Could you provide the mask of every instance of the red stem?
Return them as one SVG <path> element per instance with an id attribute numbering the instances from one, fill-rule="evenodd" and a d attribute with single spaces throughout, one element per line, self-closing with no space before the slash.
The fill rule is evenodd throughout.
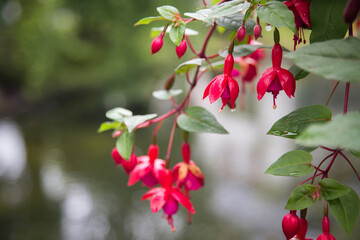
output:
<path id="1" fill-rule="evenodd" d="M 321 165 L 330 157 L 334 155 L 334 152 L 330 154 L 323 159 L 319 164 L 317 168 L 318 168 L 320 169 Z M 313 184 L 314 183 L 315 175 L 318 176 L 316 175 L 318 171 L 317 169 L 316 169 L 314 173 L 312 182 L 310 183 Z M 323 174 L 322 172 L 321 174 Z"/>
<path id="2" fill-rule="evenodd" d="M 344 107 L 343 114 L 346 114 L 347 113 L 348 105 L 349 91 L 350 87 L 350 83 L 348 82 L 346 83 L 345 96 Z"/>
<path id="3" fill-rule="evenodd" d="M 337 149 L 336 151 L 335 151 L 330 163 L 326 169 L 323 173 L 323 175 L 322 179 L 325 178 L 329 177 L 328 176 L 328 173 L 332 166 L 339 152 Z"/>
<path id="4" fill-rule="evenodd" d="M 195 49 L 193 45 L 192 46 L 192 42 L 190 40 L 189 36 L 185 35 L 186 40 L 189 47 L 194 54 L 197 55 L 199 54 Z"/>
<path id="5" fill-rule="evenodd" d="M 349 159 L 340 151 L 339 154 L 346 160 L 353 170 L 359 181 L 360 181 L 360 177 L 358 173 L 353 165 Z"/>
<path id="6" fill-rule="evenodd" d="M 305 180 L 299 184 L 297 185 L 299 186 L 309 181 L 310 180 L 312 180 L 312 183 L 310 184 L 313 184 L 315 178 L 323 174 L 324 173 L 321 173 L 314 175 L 311 177 Z"/>
<path id="7" fill-rule="evenodd" d="M 174 136 L 176 128 L 177 123 L 177 119 L 178 115 L 177 115 L 174 120 L 170 135 L 169 140 L 166 156 L 165 158 L 166 162 L 166 167 L 169 168 L 170 168 L 170 164 L 171 150 Z"/>

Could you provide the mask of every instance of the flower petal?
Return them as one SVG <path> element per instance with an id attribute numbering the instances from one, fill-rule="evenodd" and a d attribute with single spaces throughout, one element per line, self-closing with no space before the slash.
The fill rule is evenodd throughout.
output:
<path id="1" fill-rule="evenodd" d="M 132 186 L 133 185 L 143 177 L 149 173 L 150 173 L 151 169 L 150 165 L 147 163 L 141 163 L 137 165 L 136 165 L 134 169 L 131 172 L 129 176 L 128 185 L 128 186 Z"/>
<path id="2" fill-rule="evenodd" d="M 276 72 L 273 67 L 270 67 L 263 73 L 257 85 L 257 96 L 258 100 L 261 100 L 271 83 L 275 78 L 276 76 Z"/>
<path id="3" fill-rule="evenodd" d="M 204 100 L 209 94 L 210 87 L 216 79 L 216 76 L 207 86 L 204 91 L 203 98 Z"/>
<path id="4" fill-rule="evenodd" d="M 210 103 L 212 103 L 216 101 L 222 94 L 227 84 L 227 79 L 228 75 L 221 74 L 216 77 L 215 78 L 210 87 L 209 92 L 209 97 Z"/>
<path id="5" fill-rule="evenodd" d="M 160 191 L 163 191 L 163 188 L 161 187 L 155 187 L 157 188 L 153 188 L 151 189 L 142 196 L 142 200 L 148 199 L 149 198 L 153 195 Z"/>
<path id="6" fill-rule="evenodd" d="M 180 166 L 178 174 L 178 177 L 177 181 L 181 181 L 187 176 L 188 172 L 188 164 L 184 163 Z"/>
<path id="7" fill-rule="evenodd" d="M 235 102 L 239 94 L 239 86 L 237 82 L 234 78 L 230 77 L 229 76 L 228 82 L 228 86 L 230 91 L 231 101 L 231 108 L 233 109 L 235 106 Z"/>
<path id="8" fill-rule="evenodd" d="M 295 1 L 295 6 L 296 10 L 301 18 L 303 22 L 304 22 L 307 27 L 311 28 L 310 13 L 310 3 L 306 0 L 299 0 Z"/>
<path id="9" fill-rule="evenodd" d="M 289 98 L 291 98 L 291 95 L 294 96 L 296 85 L 295 79 L 291 72 L 285 69 L 281 68 L 280 68 L 276 70 L 277 75 L 280 81 L 280 83 L 283 89 Z"/>
<path id="10" fill-rule="evenodd" d="M 154 213 L 163 208 L 163 207 L 166 203 L 165 194 L 166 196 L 165 190 L 161 191 L 159 191 L 155 194 L 152 197 L 150 201 L 150 207 L 153 213 Z"/>
<path id="11" fill-rule="evenodd" d="M 195 211 L 191 202 L 187 197 L 180 192 L 177 188 L 173 187 L 171 192 L 171 196 L 177 201 L 185 207 L 190 213 L 195 214 Z"/>

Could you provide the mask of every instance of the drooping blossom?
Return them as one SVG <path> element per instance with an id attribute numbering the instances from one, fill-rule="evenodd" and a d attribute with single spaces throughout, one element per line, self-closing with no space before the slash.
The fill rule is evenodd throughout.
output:
<path id="1" fill-rule="evenodd" d="M 335 237 L 333 237 L 330 233 L 330 222 L 328 216 L 324 216 L 322 221 L 322 225 L 323 233 L 318 236 L 316 240 L 336 240 Z"/>
<path id="2" fill-rule="evenodd" d="M 129 174 L 135 167 L 137 163 L 137 158 L 135 154 L 131 154 L 129 161 L 126 160 L 121 156 L 115 146 L 112 151 L 112 157 L 116 165 L 122 165 L 122 166 L 127 174 Z"/>
<path id="3" fill-rule="evenodd" d="M 306 238 L 306 235 L 308 227 L 308 223 L 306 219 L 304 218 L 299 218 L 299 227 L 298 231 L 295 236 L 290 239 L 291 240 L 313 240 L 309 238 Z"/>
<path id="4" fill-rule="evenodd" d="M 165 169 L 165 161 L 161 159 L 158 159 L 159 151 L 159 149 L 157 145 L 151 145 L 149 146 L 148 155 L 141 156 L 137 157 L 138 163 L 129 175 L 128 186 L 132 186 L 133 185 L 140 180 L 146 185 L 150 187 L 152 187 L 158 183 L 159 174 L 161 171 Z"/>
<path id="5" fill-rule="evenodd" d="M 151 189 L 143 195 L 142 200 L 149 199 L 150 197 L 150 207 L 153 213 L 154 213 L 162 209 L 167 216 L 168 223 L 169 223 L 173 231 L 175 231 L 175 226 L 174 228 L 172 216 L 178 211 L 178 203 L 182 204 L 190 213 L 195 214 L 195 211 L 191 202 L 185 195 L 180 192 L 178 188 L 173 186 L 173 180 L 172 173 L 169 169 L 165 169 L 159 172 L 159 182 L 162 187 L 156 187 Z"/>
<path id="6" fill-rule="evenodd" d="M 237 31 L 236 35 L 239 42 L 243 41 L 245 39 L 246 33 L 246 29 L 244 23 Z"/>
<path id="7" fill-rule="evenodd" d="M 294 96 L 296 85 L 295 79 L 291 72 L 285 69 L 281 68 L 282 54 L 282 49 L 280 43 L 275 43 L 272 52 L 272 67 L 268 68 L 262 75 L 257 85 L 257 96 L 258 100 L 262 99 L 266 92 L 271 92 L 273 95 L 273 104 L 274 110 L 276 107 L 275 100 L 280 91 L 284 90 L 288 97 Z"/>
<path id="8" fill-rule="evenodd" d="M 151 46 L 151 53 L 152 55 L 158 52 L 162 48 L 163 44 L 163 38 L 165 34 L 164 32 L 161 32 L 161 34 L 155 38 L 153 40 Z"/>
<path id="9" fill-rule="evenodd" d="M 181 188 L 184 187 L 186 191 L 192 191 L 197 190 L 203 186 L 204 184 L 204 177 L 199 167 L 191 160 L 190 159 L 190 147 L 189 143 L 185 142 L 182 146 L 182 150 L 183 162 L 178 163 L 174 166 L 173 171 L 174 180 L 176 181 L 177 185 L 177 187 Z"/>
<path id="10" fill-rule="evenodd" d="M 300 222 L 299 218 L 296 214 L 296 211 L 291 211 L 283 217 L 282 224 L 282 229 L 285 236 L 287 240 L 291 239 L 293 237 L 297 234 L 298 231 L 300 226 Z"/>
<path id="11" fill-rule="evenodd" d="M 176 49 L 176 53 L 179 59 L 184 55 L 187 49 L 187 44 L 185 40 L 184 39 L 180 42 L 179 46 L 176 46 L 175 51 Z"/>
<path id="12" fill-rule="evenodd" d="M 224 73 L 215 77 L 209 84 L 206 88 L 203 95 L 203 100 L 209 95 L 210 104 L 214 102 L 219 98 L 221 98 L 223 104 L 220 110 L 221 112 L 226 104 L 227 105 L 230 101 L 231 109 L 235 109 L 235 102 L 238 96 L 239 92 L 239 87 L 237 82 L 231 75 L 234 63 L 234 59 L 232 54 L 228 54 L 225 60 L 224 65 Z"/>
<path id="13" fill-rule="evenodd" d="M 306 0 L 294 0 L 290 1 L 284 1 L 283 3 L 293 12 L 295 20 L 296 32 L 294 36 L 294 51 L 295 51 L 297 44 L 301 43 L 303 39 L 305 44 L 306 43 L 303 28 L 311 28 L 310 11 L 310 4 L 311 3 Z"/>

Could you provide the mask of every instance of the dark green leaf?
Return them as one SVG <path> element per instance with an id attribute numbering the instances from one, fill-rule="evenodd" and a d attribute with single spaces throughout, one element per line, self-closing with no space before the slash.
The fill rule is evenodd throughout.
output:
<path id="1" fill-rule="evenodd" d="M 99 133 L 109 130 L 117 128 L 120 126 L 120 123 L 116 121 L 111 121 L 113 122 L 104 122 L 102 123 L 97 131 Z"/>
<path id="2" fill-rule="evenodd" d="M 313 194 L 316 190 L 316 186 L 309 184 L 303 184 L 296 188 L 295 189 L 292 193 L 285 207 L 285 209 L 290 210 L 299 210 L 310 207 L 311 206 L 315 203 L 315 201 L 312 196 Z"/>
<path id="3" fill-rule="evenodd" d="M 338 40 L 331 40 L 323 42 L 315 43 L 309 45 L 298 49 L 294 52 L 286 53 L 285 57 L 293 60 L 297 66 L 307 71 L 331 80 L 336 80 L 348 82 L 355 81 L 360 81 L 360 40 L 354 37 L 347 37 L 349 38 Z"/>
<path id="4" fill-rule="evenodd" d="M 214 116 L 204 108 L 197 106 L 193 106 L 189 108 L 186 111 L 178 117 L 177 122 L 180 128 L 186 131 L 191 132 L 203 132 L 223 134 L 228 134 L 228 132 L 219 124 Z"/>
<path id="5" fill-rule="evenodd" d="M 138 115 L 125 118 L 124 117 L 124 122 L 127 127 L 129 132 L 132 132 L 135 127 L 140 124 L 148 120 L 156 117 L 158 115 L 156 114 L 149 114 L 145 115 Z"/>
<path id="6" fill-rule="evenodd" d="M 161 100 L 168 100 L 172 97 L 176 96 L 182 93 L 184 91 L 180 89 L 171 89 L 169 90 L 158 90 L 153 92 L 152 94 L 154 98 Z"/>
<path id="7" fill-rule="evenodd" d="M 289 10 L 285 4 L 281 2 L 275 1 L 270 1 L 272 2 L 268 2 L 264 5 L 259 5 L 257 8 L 257 14 L 259 18 L 263 21 L 272 25 L 275 27 L 279 28 L 284 27 L 288 27 L 292 32 L 296 33 L 294 16 L 291 10 Z"/>
<path id="8" fill-rule="evenodd" d="M 333 118 L 333 120 L 326 123 L 309 126 L 297 139 L 297 142 L 305 146 L 325 146 L 335 148 L 344 148 L 348 150 L 356 151 L 360 151 L 360 112 L 354 112 L 352 113 L 348 113 L 345 115 L 339 115 Z"/>
<path id="9" fill-rule="evenodd" d="M 157 11 L 158 11 L 160 15 L 169 20 L 176 20 L 179 16 L 180 18 L 180 13 L 177 8 L 167 5 L 163 5 L 165 6 L 157 7 Z"/>
<path id="10" fill-rule="evenodd" d="M 310 106 L 307 106 L 296 110 L 278 120 L 270 129 L 267 134 L 272 135 L 295 139 L 301 132 L 303 132 L 306 127 L 311 124 L 325 122 L 330 120 L 332 115 L 330 109 L 325 106 L 321 105 L 314 105 Z"/>
<path id="11" fill-rule="evenodd" d="M 244 16 L 242 13 L 238 13 L 236 14 L 230 15 L 222 17 L 216 20 L 216 22 L 217 24 L 230 30 L 236 32 L 243 22 Z M 256 24 L 255 21 L 250 18 L 245 24 L 246 32 L 248 35 L 252 35 L 253 33 L 253 29 Z"/>
<path id="12" fill-rule="evenodd" d="M 335 218 L 340 224 L 347 235 L 350 236 L 356 221 L 357 221 L 359 214 L 359 198 L 356 192 L 352 189 L 348 192 L 348 193 L 340 197 L 333 200 L 328 200 L 328 203 L 331 211 Z"/>
<path id="13" fill-rule="evenodd" d="M 283 155 L 266 170 L 265 174 L 270 174 L 280 176 L 290 176 L 295 177 L 302 176 L 306 175 L 310 173 L 314 170 L 313 166 L 309 165 L 312 161 L 312 155 L 308 152 L 299 150 L 295 150 L 286 153 Z"/>
<path id="14" fill-rule="evenodd" d="M 347 1 L 341 0 L 327 0 L 325 5 L 323 1 L 311 1 L 310 10 L 311 26 L 312 32 L 311 30 L 310 41 L 311 43 L 316 42 L 324 41 L 332 39 L 340 39 L 344 37 L 349 27 L 344 21 L 343 16 L 343 12 Z"/>
<path id="15" fill-rule="evenodd" d="M 175 21 L 171 26 L 170 33 L 169 33 L 171 41 L 176 45 L 179 46 L 183 38 L 185 31 L 186 28 L 184 23 L 183 21 L 179 21 L 175 23 Z"/>
<path id="16" fill-rule="evenodd" d="M 112 109 L 106 112 L 106 117 L 112 120 L 118 121 L 122 122 L 125 117 L 129 117 L 133 115 L 131 111 L 123 108 L 118 107 L 113 109 Z"/>
<path id="17" fill-rule="evenodd" d="M 165 20 L 165 18 L 161 16 L 156 16 L 154 17 L 148 17 L 140 19 L 139 21 L 134 24 L 134 26 L 143 25 L 149 24 L 150 23 L 154 21 Z"/>
<path id="18" fill-rule="evenodd" d="M 321 187 L 321 196 L 327 200 L 333 200 L 342 196 L 346 194 L 351 190 L 349 187 L 342 185 L 335 180 L 333 179 L 327 178 L 320 180 L 319 184 Z"/>
<path id="19" fill-rule="evenodd" d="M 247 56 L 256 51 L 257 49 L 262 48 L 270 48 L 262 45 L 261 45 L 241 44 L 234 47 L 233 54 L 234 57 L 238 57 Z M 226 50 L 222 51 L 219 51 L 219 55 L 225 58 L 228 54 L 228 51 Z"/>
<path id="20" fill-rule="evenodd" d="M 294 65 L 289 68 L 291 69 L 288 69 L 293 75 L 295 78 L 295 80 L 299 80 L 303 78 L 304 78 L 309 75 L 309 72 L 306 71 L 302 69 L 295 65 Z"/>
<path id="21" fill-rule="evenodd" d="M 202 62 L 206 59 L 201 58 L 197 58 L 185 62 L 181 64 L 175 69 L 175 73 L 178 74 L 185 73 L 194 67 L 199 66 L 201 66 Z"/>
<path id="22" fill-rule="evenodd" d="M 119 153 L 124 159 L 129 160 L 131 154 L 133 149 L 134 142 L 134 138 L 133 133 L 126 131 L 124 131 L 117 140 L 116 143 L 116 147 Z"/>
<path id="23" fill-rule="evenodd" d="M 351 154 L 358 158 L 360 158 L 360 151 L 350 151 Z"/>
<path id="24" fill-rule="evenodd" d="M 238 13 L 250 7 L 250 3 L 246 2 L 244 4 L 244 0 L 234 0 L 232 1 L 228 1 L 214 7 L 213 7 L 212 11 L 210 15 L 211 18 L 215 19 L 233 14 Z"/>

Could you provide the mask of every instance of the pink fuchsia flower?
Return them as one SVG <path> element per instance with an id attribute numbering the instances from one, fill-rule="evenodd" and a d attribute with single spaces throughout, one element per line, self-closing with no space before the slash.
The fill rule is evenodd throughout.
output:
<path id="1" fill-rule="evenodd" d="M 175 51 L 176 49 L 176 53 L 179 59 L 184 55 L 187 49 L 187 44 L 185 40 L 183 39 L 179 45 L 180 46 L 176 46 Z"/>
<path id="2" fill-rule="evenodd" d="M 163 38 L 165 34 L 164 32 L 160 32 L 162 33 L 157 37 L 153 39 L 151 46 L 151 53 L 152 55 L 156 53 L 161 50 L 161 49 L 163 45 Z"/>
<path id="3" fill-rule="evenodd" d="M 239 87 L 237 82 L 231 75 L 233 68 L 234 63 L 234 59 L 232 55 L 228 54 L 225 60 L 224 67 L 224 73 L 215 77 L 209 84 L 206 88 L 203 95 L 203 99 L 209 96 L 210 103 L 215 102 L 220 96 L 223 104 L 220 110 L 221 112 L 226 104 L 227 105 L 229 101 L 231 105 L 231 109 L 234 109 L 236 100 L 238 96 L 239 92 Z"/>
<path id="4" fill-rule="evenodd" d="M 296 215 L 296 211 L 289 211 L 291 212 L 287 214 L 283 217 L 282 224 L 282 229 L 285 236 L 287 240 L 288 240 L 295 236 L 297 233 L 299 229 L 300 225 L 300 220 L 298 216 Z"/>
<path id="5" fill-rule="evenodd" d="M 246 31 L 244 23 L 237 31 L 237 34 L 236 35 L 239 42 L 240 42 L 244 40 L 246 36 Z"/>
<path id="6" fill-rule="evenodd" d="M 304 39 L 304 43 L 306 43 L 304 34 L 303 29 L 304 28 L 311 28 L 310 11 L 310 4 L 311 3 L 306 0 L 294 0 L 290 1 L 284 1 L 283 3 L 293 12 L 295 20 L 296 32 L 294 36 L 294 50 L 296 49 L 296 45 L 302 42 L 302 36 Z M 300 39 L 299 37 L 300 34 Z"/>
<path id="7" fill-rule="evenodd" d="M 171 171 L 169 169 L 165 169 L 160 172 L 159 179 L 160 187 L 153 188 L 143 195 L 142 200 L 149 199 L 150 197 L 150 207 L 153 213 L 157 212 L 161 209 L 163 209 L 164 213 L 167 214 L 167 219 L 173 231 L 175 230 L 173 223 L 172 215 L 174 215 L 178 210 L 178 203 L 182 204 L 190 213 L 195 214 L 195 211 L 191 202 L 186 196 L 179 191 L 179 189 L 173 186 L 173 179 Z"/>
<path id="8" fill-rule="evenodd" d="M 138 163 L 129 175 L 128 186 L 132 186 L 133 185 L 140 180 L 146 185 L 150 187 L 152 187 L 158 183 L 158 177 L 161 171 L 165 170 L 165 161 L 161 159 L 158 159 L 159 151 L 159 149 L 157 145 L 151 145 L 149 146 L 148 155 L 141 156 L 137 157 Z"/>
<path id="9" fill-rule="evenodd" d="M 282 49 L 280 44 L 276 43 L 272 50 L 272 62 L 273 66 L 267 69 L 262 75 L 257 85 L 257 96 L 258 100 L 262 99 L 266 92 L 271 92 L 273 95 L 273 104 L 274 110 L 276 107 L 275 100 L 280 91 L 284 90 L 288 97 L 294 96 L 296 85 L 295 79 L 291 72 L 285 69 L 281 68 L 282 54 Z"/>
<path id="10" fill-rule="evenodd" d="M 290 239 L 293 240 L 311 240 L 313 239 L 306 238 L 307 228 L 308 230 L 308 224 L 307 220 L 303 218 L 299 218 L 299 227 L 298 231 L 294 237 Z"/>
<path id="11" fill-rule="evenodd" d="M 113 148 L 112 153 L 112 157 L 116 165 L 122 165 L 126 173 L 129 174 L 135 167 L 137 163 L 137 158 L 135 154 L 131 154 L 129 161 L 126 160 L 121 156 L 116 148 Z"/>
<path id="12" fill-rule="evenodd" d="M 336 240 L 335 237 L 333 237 L 330 233 L 330 222 L 328 216 L 324 216 L 323 218 L 322 225 L 323 233 L 318 236 L 316 240 Z"/>
<path id="13" fill-rule="evenodd" d="M 323 233 L 319 235 L 316 239 L 317 240 L 336 240 L 335 237 L 334 237 L 329 233 Z"/>
<path id="14" fill-rule="evenodd" d="M 192 191 L 197 190 L 203 186 L 204 184 L 204 177 L 199 167 L 191 160 L 190 159 L 190 147 L 189 143 L 185 142 L 182 146 L 182 151 L 183 159 L 184 161 L 179 163 L 174 166 L 173 171 L 173 176 L 177 184 L 178 189 L 179 188 L 184 187 L 186 191 Z"/>

